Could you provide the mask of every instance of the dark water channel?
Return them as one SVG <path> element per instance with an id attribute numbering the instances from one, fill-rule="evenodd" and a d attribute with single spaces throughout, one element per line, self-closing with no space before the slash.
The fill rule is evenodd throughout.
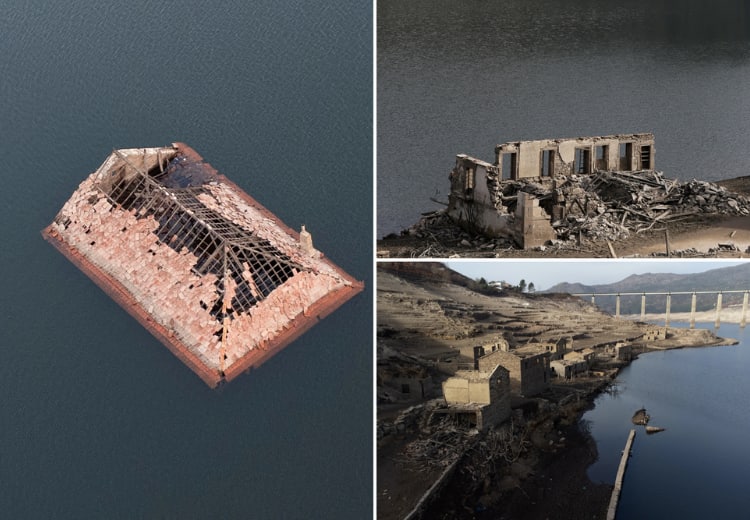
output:
<path id="1" fill-rule="evenodd" d="M 747 440 L 750 429 L 750 408 L 748 404 L 750 381 L 747 375 L 750 364 L 750 331 L 733 324 L 722 324 L 716 334 L 741 340 L 736 346 L 676 350 L 644 354 L 619 374 L 616 394 L 603 394 L 596 400 L 595 408 L 584 415 L 583 420 L 598 443 L 599 460 L 588 469 L 592 481 L 613 483 L 624 445 L 631 428 L 636 428 L 637 432 L 625 478 L 617 518 L 747 518 L 750 502 L 746 484 L 750 475 L 750 451 Z M 644 406 L 652 417 L 649 424 L 666 428 L 664 432 L 648 435 L 642 426 L 635 427 L 631 421 L 632 413 Z M 697 325 L 709 328 L 710 324 Z"/>

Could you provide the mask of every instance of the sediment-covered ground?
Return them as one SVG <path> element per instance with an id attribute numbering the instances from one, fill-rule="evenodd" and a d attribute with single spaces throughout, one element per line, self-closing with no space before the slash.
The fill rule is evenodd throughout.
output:
<path id="1" fill-rule="evenodd" d="M 377 241 L 378 254 L 382 257 L 438 258 L 457 257 L 663 257 L 743 257 L 750 247 L 750 198 L 750 176 L 712 183 L 695 180 L 683 183 L 666 178 L 657 172 L 644 172 L 636 176 L 602 172 L 592 176 L 567 179 L 563 185 L 569 199 L 566 218 L 552 224 L 560 238 L 547 245 L 529 250 L 520 249 L 510 238 L 490 238 L 466 231 L 450 220 L 444 210 L 425 214 L 421 220 L 398 234 L 392 234 Z M 543 200 L 551 197 L 551 188 L 527 181 L 521 186 L 518 181 L 506 181 L 510 193 L 520 189 L 531 192 Z"/>
<path id="2" fill-rule="evenodd" d="M 498 295 L 482 294 L 461 283 L 450 282 L 429 264 L 420 264 L 427 274 L 422 279 L 417 272 L 396 274 L 383 265 L 378 268 L 377 307 L 378 346 L 377 503 L 378 519 L 403 519 L 444 472 L 449 472 L 440 489 L 428 499 L 421 511 L 428 518 L 604 518 L 612 486 L 589 482 L 585 469 L 597 458 L 596 446 L 579 420 L 597 393 L 608 390 L 613 377 L 625 363 L 606 359 L 604 345 L 617 341 L 640 343 L 639 352 L 660 348 L 677 348 L 726 343 L 706 330 L 671 329 L 667 339 L 646 344 L 638 340 L 650 326 L 630 320 L 617 319 L 576 298 L 563 295 L 532 295 L 509 291 Z M 472 346 L 493 341 L 502 336 L 516 347 L 570 336 L 574 338 L 573 349 L 593 348 L 600 355 L 598 364 L 587 374 L 567 382 L 554 379 L 550 389 L 539 395 L 526 398 L 513 395 L 511 420 L 485 434 L 479 434 L 455 424 L 427 420 L 432 404 L 441 399 L 441 381 L 448 377 L 444 369 L 446 360 L 458 364 L 471 361 Z M 424 397 L 405 401 L 388 382 L 393 373 L 412 373 L 431 378 Z"/>

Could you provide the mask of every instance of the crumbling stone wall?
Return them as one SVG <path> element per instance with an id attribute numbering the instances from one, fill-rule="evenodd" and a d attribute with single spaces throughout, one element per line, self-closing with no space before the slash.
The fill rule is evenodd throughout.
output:
<path id="1" fill-rule="evenodd" d="M 456 157 L 456 164 L 449 177 L 451 188 L 449 199 L 448 213 L 451 218 L 471 232 L 497 236 L 510 234 L 509 225 L 511 217 L 502 203 L 502 193 L 500 187 L 500 175 L 496 167 L 478 159 L 461 154 Z"/>
<path id="2" fill-rule="evenodd" d="M 596 171 L 620 171 L 653 170 L 655 157 L 654 136 L 650 133 L 636 133 L 566 139 L 551 139 L 509 142 L 497 145 L 495 149 L 495 167 L 500 171 L 508 171 L 509 166 L 503 162 L 512 160 L 513 164 L 509 179 L 552 177 L 557 175 L 586 174 Z M 545 160 L 552 156 L 552 165 Z"/>
<path id="3" fill-rule="evenodd" d="M 549 388 L 549 355 L 546 351 L 535 354 L 530 354 L 522 357 L 512 352 L 506 352 L 502 350 L 498 350 L 481 356 L 478 360 L 479 370 L 488 371 L 499 365 L 508 370 L 510 379 L 510 386 L 513 391 L 527 397 L 539 394 Z"/>
<path id="4" fill-rule="evenodd" d="M 654 171 L 655 150 L 653 133 L 639 133 L 604 136 L 510 142 L 497 145 L 495 149 L 495 163 L 491 164 L 464 154 L 457 155 L 455 167 L 450 174 L 450 190 L 447 213 L 452 220 L 471 233 L 512 239 L 524 248 L 539 247 L 558 237 L 551 223 L 563 221 L 568 211 L 577 212 L 573 206 L 565 207 L 565 199 L 577 200 L 582 212 L 588 214 L 590 209 L 579 202 L 587 200 L 587 193 L 563 195 L 557 186 L 578 174 L 588 175 L 598 171 Z M 550 185 L 555 193 L 553 198 L 546 197 L 544 208 L 533 197 L 540 191 L 549 191 Z M 530 182 L 535 185 L 524 187 L 525 196 L 514 184 Z"/>
<path id="5" fill-rule="evenodd" d="M 525 192 L 518 192 L 515 216 L 515 240 L 523 249 L 528 249 L 544 245 L 547 241 L 554 240 L 557 236 L 550 222 L 550 217 L 539 205 L 539 201 L 531 195 Z"/>

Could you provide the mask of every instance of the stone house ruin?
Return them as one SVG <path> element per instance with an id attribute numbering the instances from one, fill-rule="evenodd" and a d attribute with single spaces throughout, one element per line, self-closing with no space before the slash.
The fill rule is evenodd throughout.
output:
<path id="1" fill-rule="evenodd" d="M 442 385 L 444 398 L 448 408 L 436 409 L 435 413 L 446 413 L 463 416 L 480 431 L 501 423 L 510 417 L 511 412 L 510 399 L 510 382 L 508 370 L 498 365 L 488 371 L 464 370 L 457 371 L 455 375 L 444 381 Z"/>
<path id="2" fill-rule="evenodd" d="M 645 341 L 652 341 L 665 340 L 667 336 L 667 329 L 662 327 L 652 327 L 654 328 L 649 328 L 642 338 Z"/>
<path id="3" fill-rule="evenodd" d="M 590 365 L 596 357 L 596 351 L 591 348 L 586 348 L 581 350 L 568 352 L 569 353 L 564 354 L 563 359 L 568 360 L 577 360 L 584 361 Z"/>
<path id="4" fill-rule="evenodd" d="M 409 377 L 395 378 L 393 382 L 396 388 L 400 390 L 401 394 L 407 399 L 421 400 L 426 398 L 432 390 L 432 379 L 428 376 L 422 377 Z"/>
<path id="5" fill-rule="evenodd" d="M 633 354 L 633 345 L 629 344 L 618 342 L 614 348 L 615 359 L 619 361 L 628 361 L 632 360 Z"/>
<path id="6" fill-rule="evenodd" d="M 565 200 L 557 184 L 574 175 L 586 175 L 600 171 L 632 171 L 653 170 L 655 157 L 654 136 L 650 133 L 639 133 L 565 139 L 551 139 L 509 142 L 497 145 L 495 149 L 495 162 L 491 164 L 464 154 L 457 155 L 455 166 L 450 175 L 451 186 L 447 213 L 455 222 L 471 231 L 494 237 L 500 236 L 510 238 L 525 248 L 535 247 L 557 238 L 551 223 L 564 217 Z M 517 185 L 519 180 L 539 184 L 551 184 L 552 195 L 542 201 Z"/>
<path id="7" fill-rule="evenodd" d="M 511 390 L 525 397 L 530 397 L 543 392 L 549 388 L 550 370 L 549 353 L 542 348 L 534 347 L 523 347 L 511 350 L 507 346 L 507 342 L 501 344 L 506 348 L 497 348 L 493 350 L 493 345 L 475 347 L 475 362 L 479 370 L 486 371 L 491 370 L 496 366 L 500 365 L 509 371 Z"/>
<path id="8" fill-rule="evenodd" d="M 568 380 L 588 371 L 589 367 L 587 362 L 582 360 L 558 359 L 550 362 L 550 366 L 556 377 Z"/>
<path id="9" fill-rule="evenodd" d="M 424 367 L 404 367 L 397 364 L 396 365 L 378 366 L 378 385 L 383 387 L 391 398 L 401 401 L 420 401 L 426 399 L 432 394 L 433 388 L 433 383 L 432 378 Z"/>
<path id="10" fill-rule="evenodd" d="M 562 359 L 564 355 L 568 352 L 572 351 L 573 343 L 573 338 L 568 336 L 560 339 L 557 342 L 549 343 L 543 345 L 548 353 L 550 354 L 550 361 Z"/>

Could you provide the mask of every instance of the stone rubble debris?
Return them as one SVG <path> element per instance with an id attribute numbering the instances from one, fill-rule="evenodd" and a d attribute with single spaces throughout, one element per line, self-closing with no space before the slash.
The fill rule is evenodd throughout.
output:
<path id="1" fill-rule="evenodd" d="M 572 175 L 542 182 L 537 179 L 506 180 L 501 182 L 500 189 L 502 193 L 500 211 L 513 213 L 518 192 L 524 191 L 536 197 L 548 214 L 560 217 L 551 222 L 558 239 L 549 241 L 546 246 L 554 248 L 578 248 L 582 240 L 598 241 L 623 239 L 653 229 L 659 229 L 664 225 L 702 215 L 745 216 L 750 215 L 750 199 L 710 182 L 694 180 L 686 182 L 665 178 L 662 172 L 648 170 L 635 172 L 613 172 L 599 171 L 589 175 Z M 474 235 L 461 230 L 452 221 L 444 209 L 424 214 L 416 224 L 402 231 L 401 235 L 434 240 L 435 244 L 418 256 L 437 256 L 441 251 L 441 246 L 470 248 L 478 250 L 516 249 L 512 238 L 492 238 Z M 732 248 L 722 243 L 716 249 L 725 251 Z M 686 249 L 685 254 L 691 256 L 692 252 Z"/>

